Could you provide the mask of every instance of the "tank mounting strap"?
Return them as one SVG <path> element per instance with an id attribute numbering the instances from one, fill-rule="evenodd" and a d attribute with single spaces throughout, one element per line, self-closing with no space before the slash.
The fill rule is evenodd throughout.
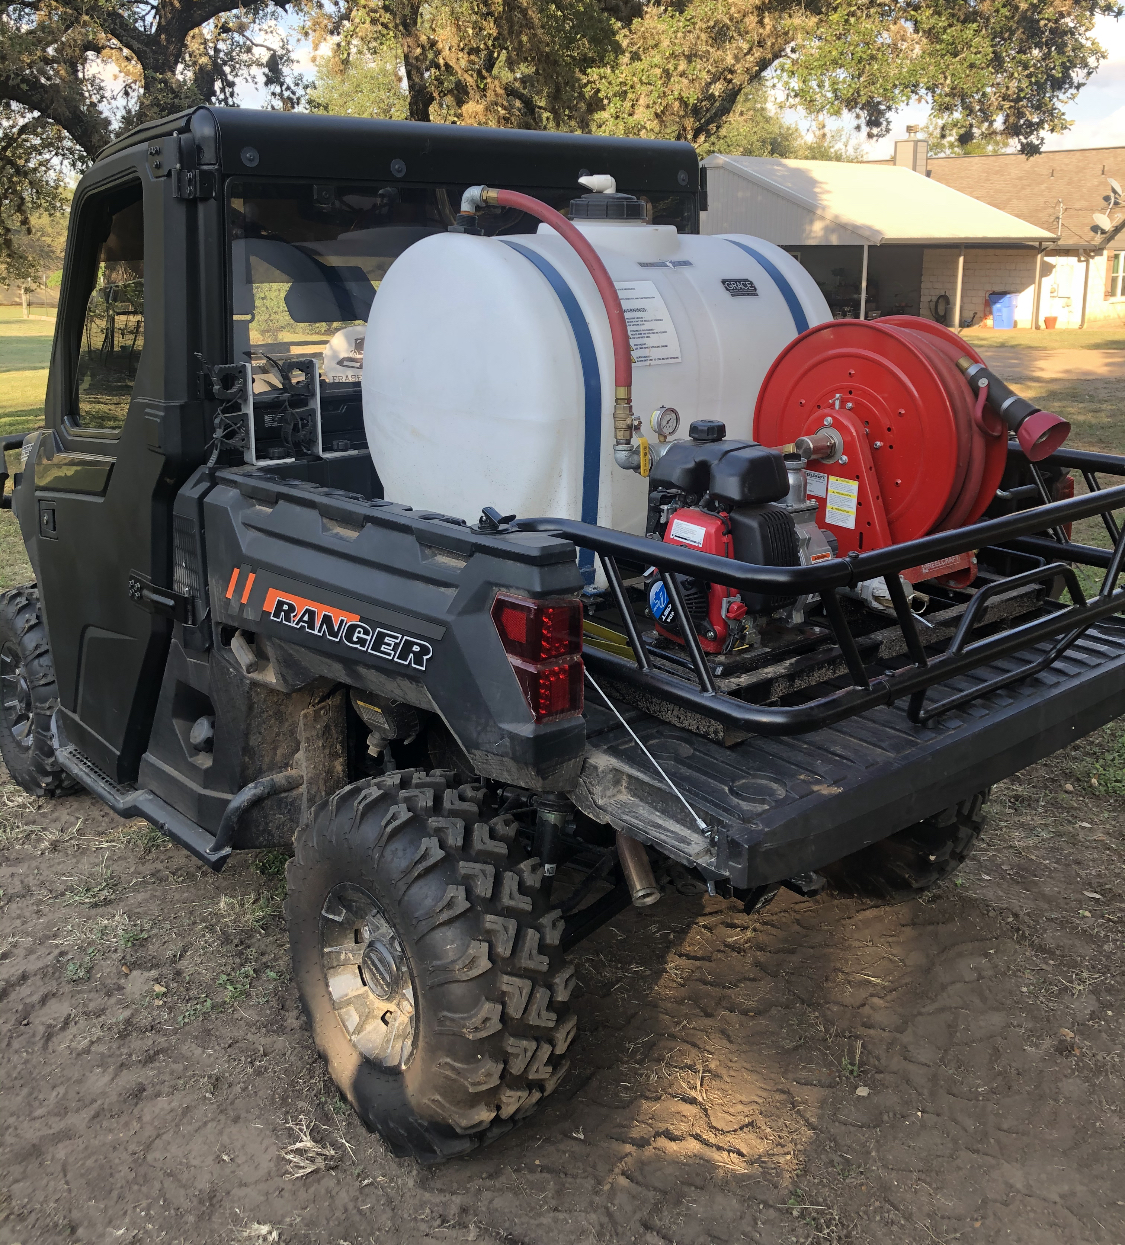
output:
<path id="1" fill-rule="evenodd" d="M 810 326 L 805 311 L 795 290 L 777 266 L 759 251 L 743 242 L 728 237 L 726 240 L 747 254 L 764 269 L 774 282 L 786 302 L 798 334 L 805 332 Z"/>
<path id="2" fill-rule="evenodd" d="M 582 371 L 584 398 L 584 433 L 581 514 L 583 523 L 597 524 L 600 497 L 602 400 L 600 371 L 593 340 L 588 324 L 576 297 L 560 272 L 544 257 L 531 249 L 509 239 L 500 239 L 509 247 L 529 260 L 546 279 L 559 299 L 570 325 L 578 352 Z M 594 555 L 592 550 L 579 550 L 579 569 L 586 583 L 592 583 L 594 576 Z"/>

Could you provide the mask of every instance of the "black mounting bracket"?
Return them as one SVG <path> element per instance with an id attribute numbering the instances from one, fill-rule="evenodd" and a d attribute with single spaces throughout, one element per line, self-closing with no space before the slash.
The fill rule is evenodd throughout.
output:
<path id="1" fill-rule="evenodd" d="M 174 590 L 154 585 L 150 579 L 138 572 L 130 571 L 128 582 L 128 594 L 133 603 L 150 613 L 171 618 L 180 623 L 191 624 L 193 617 L 193 602 L 191 597 Z"/>

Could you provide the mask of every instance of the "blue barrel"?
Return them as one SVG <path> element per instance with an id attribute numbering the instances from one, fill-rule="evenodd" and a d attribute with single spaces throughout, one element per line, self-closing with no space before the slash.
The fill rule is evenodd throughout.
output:
<path id="1" fill-rule="evenodd" d="M 1015 318 L 1017 299 L 1017 295 L 1011 293 L 1004 292 L 1000 293 L 989 293 L 988 298 L 991 306 L 994 330 L 1012 330 L 1015 326 Z"/>

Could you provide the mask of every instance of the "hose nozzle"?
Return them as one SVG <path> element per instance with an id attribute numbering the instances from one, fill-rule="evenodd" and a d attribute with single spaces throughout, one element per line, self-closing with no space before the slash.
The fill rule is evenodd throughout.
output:
<path id="1" fill-rule="evenodd" d="M 975 390 L 983 380 L 987 382 L 986 403 L 1001 419 L 1010 431 L 1014 432 L 1021 449 L 1029 461 L 1036 462 L 1049 457 L 1065 442 L 1071 430 L 1071 425 L 1059 416 L 1042 410 L 1013 391 L 983 364 L 977 363 L 967 355 L 957 359 L 957 365 Z"/>

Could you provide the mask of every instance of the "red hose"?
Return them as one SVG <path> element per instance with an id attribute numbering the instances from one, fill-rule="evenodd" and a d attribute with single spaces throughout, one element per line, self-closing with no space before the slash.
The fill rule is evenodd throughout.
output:
<path id="1" fill-rule="evenodd" d="M 985 464 L 987 434 L 974 417 L 974 400 L 970 390 L 949 357 L 948 350 L 927 334 L 897 326 L 900 333 L 909 334 L 917 350 L 931 363 L 945 387 L 956 426 L 958 472 L 945 509 L 931 531 L 938 532 L 956 529 L 964 525 L 979 497 Z"/>
<path id="2" fill-rule="evenodd" d="M 601 296 L 609 321 L 614 354 L 615 386 L 619 389 L 631 390 L 632 372 L 631 350 L 626 320 L 617 290 L 604 264 L 588 240 L 567 218 L 541 201 L 527 195 L 508 190 L 492 190 L 497 205 L 519 209 L 551 226 L 570 244 L 589 271 Z"/>

